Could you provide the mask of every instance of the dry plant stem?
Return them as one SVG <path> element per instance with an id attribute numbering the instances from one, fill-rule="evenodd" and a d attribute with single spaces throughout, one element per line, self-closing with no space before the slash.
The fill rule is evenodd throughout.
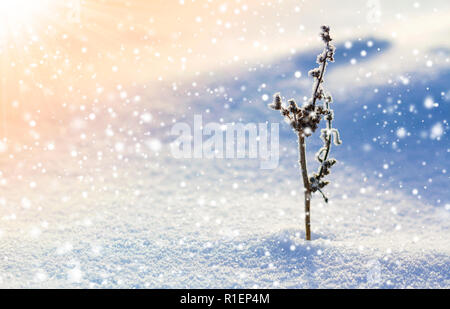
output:
<path id="1" fill-rule="evenodd" d="M 314 81 L 312 92 L 312 96 L 303 106 L 299 107 L 293 99 L 288 100 L 288 106 L 284 107 L 280 93 L 275 93 L 273 103 L 268 105 L 271 109 L 279 111 L 284 118 L 291 126 L 298 136 L 298 143 L 299 161 L 303 182 L 305 198 L 305 237 L 307 241 L 311 240 L 310 210 L 312 194 L 316 192 L 320 192 L 326 204 L 329 200 L 321 190 L 330 183 L 322 178 L 330 174 L 330 168 L 338 161 L 329 158 L 331 146 L 331 141 L 333 138 L 336 145 L 341 144 L 338 130 L 332 127 L 332 122 L 334 114 L 330 107 L 332 100 L 331 94 L 327 93 L 322 86 L 324 80 L 324 76 L 328 62 L 334 62 L 335 47 L 331 44 L 330 27 L 326 26 L 322 26 L 321 38 L 325 43 L 325 47 L 321 54 L 319 54 L 316 61 L 319 66 L 308 72 L 313 77 Z M 306 157 L 306 148 L 305 139 L 311 135 L 318 127 L 323 116 L 327 121 L 325 129 L 321 129 L 321 135 L 324 145 L 316 155 L 316 158 L 321 164 L 318 172 L 312 174 L 312 178 L 308 176 Z M 316 101 L 323 101 L 324 106 L 316 106 Z"/>
<path id="2" fill-rule="evenodd" d="M 326 145 L 326 151 L 323 160 L 323 162 L 326 162 L 328 158 L 331 147 L 331 134 L 330 134 L 327 140 Z M 330 120 L 331 119 L 327 120 L 327 128 L 330 133 L 331 131 L 332 125 Z M 319 171 L 319 177 L 321 177 L 323 176 L 324 168 L 323 164 L 322 164 Z M 327 101 L 326 106 L 327 110 L 329 110 L 329 104 Z"/>
<path id="3" fill-rule="evenodd" d="M 305 138 L 303 134 L 299 132 L 298 136 L 299 152 L 299 162 L 301 166 L 301 169 L 304 187 L 305 201 L 305 240 L 311 240 L 310 217 L 310 208 L 311 194 L 308 176 L 306 160 L 306 151 Z"/>
<path id="4" fill-rule="evenodd" d="M 306 155 L 306 149 L 305 138 L 303 134 L 299 133 L 298 135 L 299 151 L 299 162 L 301 166 L 302 175 L 304 187 L 305 203 L 305 239 L 309 241 L 311 238 L 310 207 L 311 197 L 311 193 L 308 174 L 307 170 Z M 313 106 L 315 106 L 317 95 L 316 95 L 322 82 L 324 73 L 326 69 L 327 62 L 325 58 L 322 64 L 320 75 L 318 79 L 314 88 L 313 95 Z M 327 150 L 325 156 L 325 160 L 327 159 L 331 145 L 331 137 L 327 144 Z M 327 44 L 324 53 L 324 55 L 329 48 L 329 44 Z M 330 120 L 327 124 L 327 127 L 330 128 Z M 322 167 L 320 173 L 322 175 Z M 327 106 L 328 109 L 328 103 Z"/>
<path id="5" fill-rule="evenodd" d="M 312 99 L 313 97 L 313 106 L 315 106 L 316 100 L 317 99 L 316 95 L 322 82 L 324 73 L 326 69 L 327 62 L 326 59 L 325 59 L 322 64 L 320 75 L 314 88 L 313 94 Z M 325 48 L 324 50 L 325 55 L 326 53 L 326 52 L 329 48 L 329 43 L 327 43 Z"/>

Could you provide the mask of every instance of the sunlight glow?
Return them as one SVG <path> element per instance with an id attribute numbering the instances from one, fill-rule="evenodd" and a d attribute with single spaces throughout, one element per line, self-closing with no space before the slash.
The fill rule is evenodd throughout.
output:
<path id="1" fill-rule="evenodd" d="M 51 10 L 57 2 L 57 0 L 0 0 L 0 34 L 2 37 L 7 36 L 18 36 L 24 29 L 28 29 L 40 19 L 51 16 Z"/>
<path id="2" fill-rule="evenodd" d="M 51 1 L 49 0 L 2 0 L 0 3 L 0 10 L 1 24 L 6 22 L 10 24 L 16 22 L 23 22 L 28 20 L 38 13 L 41 13 L 47 9 Z"/>

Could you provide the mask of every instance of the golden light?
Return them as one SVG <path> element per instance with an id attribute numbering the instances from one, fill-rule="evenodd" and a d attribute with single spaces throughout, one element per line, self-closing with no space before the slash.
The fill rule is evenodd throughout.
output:
<path id="1" fill-rule="evenodd" d="M 56 0 L 0 0 L 0 38 L 4 40 L 12 37 L 17 38 L 21 36 L 25 32 L 33 32 L 33 26 L 42 18 L 50 16 L 51 9 L 56 4 Z"/>
<path id="2" fill-rule="evenodd" d="M 0 3 L 0 23 L 4 26 L 5 24 L 10 25 L 28 23 L 32 21 L 33 17 L 43 13 L 48 10 L 50 5 L 56 1 L 52 0 L 2 0 Z"/>

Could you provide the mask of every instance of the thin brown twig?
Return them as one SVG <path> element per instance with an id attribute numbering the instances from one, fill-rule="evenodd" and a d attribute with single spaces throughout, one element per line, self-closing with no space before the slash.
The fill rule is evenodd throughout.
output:
<path id="1" fill-rule="evenodd" d="M 292 127 L 298 136 L 298 142 L 299 162 L 304 189 L 305 219 L 305 236 L 306 240 L 311 240 L 311 223 L 310 208 L 312 193 L 319 191 L 327 203 L 328 199 L 321 189 L 326 186 L 329 182 L 321 180 L 329 173 L 329 169 L 336 163 L 336 159 L 328 159 L 331 147 L 331 141 L 334 135 L 335 144 L 340 144 L 338 131 L 332 127 L 332 122 L 334 115 L 329 104 L 333 101 L 330 94 L 325 95 L 324 89 L 321 86 L 328 61 L 334 61 L 334 54 L 335 48 L 330 44 L 331 38 L 329 33 L 330 28 L 326 26 L 322 26 L 322 31 L 321 36 L 326 45 L 322 53 L 318 56 L 317 61 L 319 67 L 314 69 L 309 72 L 314 79 L 315 84 L 313 86 L 312 97 L 307 104 L 299 108 L 293 99 L 289 99 L 289 104 L 287 108 L 283 107 L 282 102 L 281 95 L 278 93 L 274 95 L 274 102 L 268 106 L 275 110 L 279 110 Z M 326 129 L 322 129 L 324 145 L 316 156 L 321 165 L 318 173 L 313 174 L 313 178 L 308 176 L 306 157 L 306 147 L 305 138 L 311 135 L 317 128 L 323 116 L 327 119 Z M 324 107 L 316 106 L 316 105 L 317 100 L 324 100 Z"/>

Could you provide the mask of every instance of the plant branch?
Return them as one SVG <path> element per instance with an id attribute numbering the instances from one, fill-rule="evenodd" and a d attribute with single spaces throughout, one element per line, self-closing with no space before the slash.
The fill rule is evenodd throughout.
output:
<path id="1" fill-rule="evenodd" d="M 310 209 L 311 193 L 309 179 L 307 170 L 306 155 L 306 151 L 305 138 L 302 133 L 298 133 L 299 157 L 299 163 L 301 167 L 302 176 L 303 180 L 304 187 L 305 203 L 305 236 L 306 240 L 311 240 L 310 221 Z"/>
<path id="2" fill-rule="evenodd" d="M 321 179 L 330 173 L 330 168 L 336 163 L 336 159 L 328 159 L 331 147 L 331 141 L 333 137 L 335 144 L 340 144 L 338 131 L 332 127 L 333 113 L 329 105 L 332 101 L 331 95 L 326 94 L 322 86 L 324 76 L 328 61 L 333 62 L 334 58 L 335 47 L 331 45 L 330 28 L 327 26 L 322 26 L 321 38 L 325 43 L 325 47 L 321 54 L 318 55 L 317 62 L 320 66 L 308 72 L 314 79 L 312 98 L 309 99 L 308 104 L 299 107 L 293 99 L 288 100 L 288 106 L 284 108 L 280 93 L 274 94 L 274 100 L 269 107 L 280 112 L 285 119 L 291 126 L 298 136 L 298 144 L 299 164 L 303 181 L 305 200 L 305 226 L 306 230 L 305 235 L 306 240 L 311 240 L 310 217 L 310 206 L 312 194 L 318 191 L 327 203 L 328 199 L 321 189 L 329 183 Z M 327 121 L 326 128 L 322 130 L 322 137 L 324 145 L 317 154 L 317 159 L 321 164 L 318 173 L 314 173 L 312 177 L 308 176 L 306 157 L 306 147 L 305 138 L 313 134 L 318 127 L 323 116 Z M 315 106 L 318 100 L 324 100 L 324 106 Z"/>
<path id="3" fill-rule="evenodd" d="M 313 95 L 312 93 L 313 103 L 312 101 L 313 106 L 315 106 L 317 98 L 317 93 L 319 89 L 323 79 L 324 73 L 326 69 L 327 63 L 327 54 L 330 48 L 329 42 L 327 42 L 323 52 L 322 51 L 322 56 L 326 55 L 322 63 L 321 69 L 320 70 L 320 74 L 313 89 Z"/>
<path id="4" fill-rule="evenodd" d="M 323 175 L 325 168 L 325 162 L 327 162 L 331 147 L 331 141 L 332 117 L 328 117 L 327 122 L 327 129 L 326 127 L 327 132 L 326 142 L 325 148 L 326 148 L 325 154 L 319 171 L 318 176 L 319 179 L 323 177 L 325 175 Z M 329 103 L 327 101 L 326 105 L 328 111 L 329 109 Z"/>

